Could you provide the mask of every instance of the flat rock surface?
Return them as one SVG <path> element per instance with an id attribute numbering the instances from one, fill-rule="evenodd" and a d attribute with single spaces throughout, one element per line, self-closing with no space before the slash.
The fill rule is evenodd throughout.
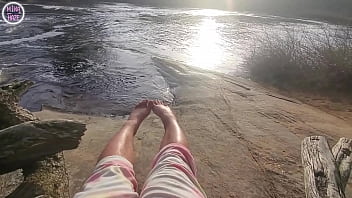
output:
<path id="1" fill-rule="evenodd" d="M 305 197 L 304 192 L 303 171 L 301 163 L 300 150 L 301 141 L 307 136 L 318 135 L 326 136 L 331 146 L 341 137 L 352 138 L 352 124 L 346 120 L 318 109 L 268 91 L 256 84 L 246 80 L 226 77 L 213 73 L 168 67 L 167 71 L 162 72 L 171 84 L 176 84 L 175 101 L 173 108 L 181 125 L 189 138 L 190 146 L 197 163 L 199 181 L 210 198 L 225 197 L 252 198 L 271 197 Z M 123 124 L 124 118 L 109 118 L 61 113 L 48 110 L 35 113 L 40 119 L 56 119 L 63 118 L 81 121 L 87 124 L 87 130 L 78 149 L 70 151 L 65 151 L 66 164 L 71 178 L 70 185 L 71 194 L 77 192 L 94 167 L 97 157 L 109 139 Z M 142 186 L 149 169 L 152 158 L 158 150 L 160 140 L 163 134 L 163 127 L 160 121 L 155 115 L 151 114 L 145 121 L 138 132 L 135 143 L 138 157 L 135 166 L 135 170 L 140 187 Z M 347 197 L 352 197 L 352 185 L 351 180 L 347 186 Z M 160 70 L 165 69 L 160 66 Z"/>

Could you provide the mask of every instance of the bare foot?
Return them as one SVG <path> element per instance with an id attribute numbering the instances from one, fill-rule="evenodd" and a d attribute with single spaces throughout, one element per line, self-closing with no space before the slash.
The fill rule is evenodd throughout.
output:
<path id="1" fill-rule="evenodd" d="M 131 113 L 128 119 L 128 120 L 132 120 L 137 121 L 138 125 L 139 124 L 150 114 L 152 106 L 152 101 L 144 100 L 143 101 L 136 105 L 134 109 Z"/>
<path id="2" fill-rule="evenodd" d="M 153 101 L 152 102 L 153 106 L 152 109 L 155 114 L 161 118 L 161 119 L 164 123 L 168 121 L 175 120 L 176 120 L 176 118 L 171 109 L 167 106 L 161 101 L 157 100 Z"/>
<path id="3" fill-rule="evenodd" d="M 187 140 L 184 133 L 180 127 L 176 119 L 176 117 L 173 113 L 171 109 L 162 102 L 157 100 L 158 101 L 153 101 L 153 105 L 152 109 L 155 114 L 160 117 L 163 123 L 165 131 L 165 133 L 160 145 L 160 149 L 171 143 L 176 143 L 184 145 L 187 147 Z"/>

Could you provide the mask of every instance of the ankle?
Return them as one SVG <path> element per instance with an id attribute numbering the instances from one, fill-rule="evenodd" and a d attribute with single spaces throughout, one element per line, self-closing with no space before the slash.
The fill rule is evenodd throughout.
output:
<path id="1" fill-rule="evenodd" d="M 165 126 L 173 123 L 177 123 L 177 120 L 175 116 L 173 115 L 169 115 L 171 116 L 166 116 L 162 118 L 161 119 L 163 123 Z"/>
<path id="2" fill-rule="evenodd" d="M 139 126 L 143 120 L 138 119 L 134 118 L 128 118 L 128 120 L 124 123 L 127 125 L 132 125 Z"/>

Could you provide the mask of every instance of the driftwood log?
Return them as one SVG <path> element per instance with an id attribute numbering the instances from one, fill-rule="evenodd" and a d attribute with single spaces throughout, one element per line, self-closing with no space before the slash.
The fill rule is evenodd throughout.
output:
<path id="1" fill-rule="evenodd" d="M 341 181 L 343 189 L 345 188 L 348 182 L 351 173 L 352 157 L 351 153 L 352 151 L 352 140 L 350 139 L 345 138 L 341 138 L 336 145 L 332 148 L 332 152 L 334 156 L 336 162 L 336 166 L 338 167 L 340 173 L 341 179 Z"/>
<path id="2" fill-rule="evenodd" d="M 351 169 L 351 140 L 342 137 L 339 142 L 334 147 L 332 153 L 325 137 L 319 136 L 312 136 L 304 139 L 302 143 L 301 153 L 302 155 L 302 162 L 304 170 L 304 178 L 306 194 L 306 198 L 345 198 L 345 187 L 348 180 Z"/>
<path id="3" fill-rule="evenodd" d="M 62 150 L 74 148 L 78 146 L 80 138 L 83 134 L 85 127 L 83 124 L 70 121 L 49 121 L 39 122 L 37 118 L 30 112 L 24 109 L 17 104 L 20 95 L 26 91 L 33 83 L 28 81 L 16 82 L 0 87 L 0 130 L 2 129 L 0 137 L 0 172 L 3 173 L 19 167 L 23 168 L 0 176 L 0 197 L 4 197 L 15 198 L 19 197 L 23 198 L 42 197 L 40 198 L 52 197 L 69 198 L 68 187 L 69 182 Z M 28 121 L 35 121 L 26 123 Z"/>
<path id="4" fill-rule="evenodd" d="M 0 174 L 6 173 L 21 168 L 25 167 L 46 156 L 52 155 L 65 150 L 77 148 L 82 135 L 86 129 L 84 124 L 78 122 L 67 120 L 50 120 L 46 121 L 37 121 L 27 122 L 4 129 L 0 131 Z"/>

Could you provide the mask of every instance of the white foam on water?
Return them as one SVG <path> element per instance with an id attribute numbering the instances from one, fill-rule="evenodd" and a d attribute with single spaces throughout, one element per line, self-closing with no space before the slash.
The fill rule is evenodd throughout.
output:
<path id="1" fill-rule="evenodd" d="M 67 10 L 71 11 L 80 10 L 88 10 L 89 8 L 76 7 L 70 6 L 63 6 L 53 5 L 49 5 L 33 4 L 22 4 L 25 5 L 29 5 L 41 7 L 44 9 L 59 10 Z"/>
<path id="2" fill-rule="evenodd" d="M 30 42 L 47 38 L 53 37 L 64 34 L 64 32 L 63 32 L 49 31 L 51 32 L 46 32 L 41 34 L 30 37 L 17 39 L 12 40 L 8 41 L 4 41 L 0 42 L 0 46 L 7 45 L 11 45 L 18 44 L 24 42 Z"/>
<path id="3" fill-rule="evenodd" d="M 3 69 L 0 69 L 0 83 L 4 83 L 6 80 L 5 72 L 3 75 Z"/>
<path id="4" fill-rule="evenodd" d="M 325 25 L 323 24 L 327 25 L 328 23 L 321 21 L 312 20 L 306 19 L 298 19 L 292 18 L 295 20 L 302 22 L 312 23 L 316 24 Z"/>
<path id="5" fill-rule="evenodd" d="M 64 25 L 56 25 L 52 27 L 55 29 L 60 29 L 68 27 L 72 27 L 76 25 L 72 24 L 66 24 Z"/>

